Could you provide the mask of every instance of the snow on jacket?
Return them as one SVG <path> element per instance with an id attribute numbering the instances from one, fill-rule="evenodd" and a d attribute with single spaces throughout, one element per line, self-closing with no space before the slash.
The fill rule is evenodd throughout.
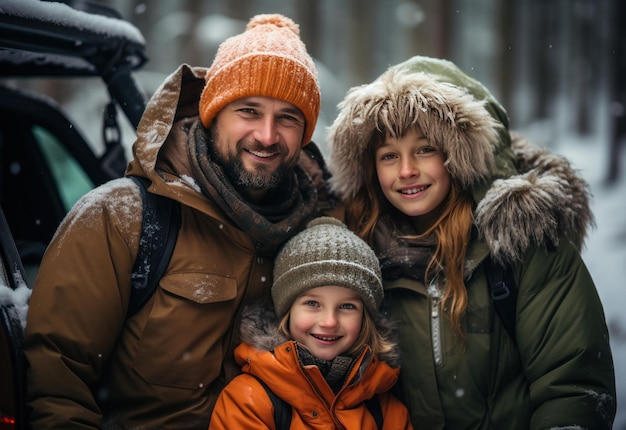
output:
<path id="1" fill-rule="evenodd" d="M 415 105 L 403 107 L 420 116 L 418 123 L 425 134 L 445 150 L 448 170 L 472 192 L 476 203 L 472 239 L 465 260 L 465 281 L 469 302 L 461 325 L 466 335 L 465 343 L 454 337 L 448 318 L 438 308 L 442 285 L 427 286 L 413 279 L 402 278 L 385 282 L 386 301 L 392 320 L 400 320 L 398 331 L 403 364 L 399 386 L 411 413 L 413 423 L 431 429 L 548 429 L 552 428 L 611 429 L 616 407 L 614 369 L 603 309 L 592 279 L 579 253 L 588 226 L 593 224 L 587 186 L 565 159 L 528 143 L 521 136 L 509 133 L 507 113 L 484 87 L 446 61 L 416 57 L 391 68 L 371 84 L 357 87 L 347 95 L 337 120 L 330 131 L 330 166 L 335 189 L 348 199 L 363 185 L 363 157 L 375 123 L 370 116 L 384 100 L 404 100 L 399 94 L 412 94 Z M 519 290 L 515 317 L 517 346 L 508 335 L 494 309 L 485 273 L 485 260 L 489 255 L 511 267 Z"/>
<path id="2" fill-rule="evenodd" d="M 242 318 L 242 343 L 235 351 L 237 361 L 242 367 L 244 373 L 236 377 L 222 392 L 215 407 L 209 430 L 252 429 L 275 428 L 272 402 L 257 378 L 261 379 L 276 395 L 287 402 L 292 408 L 291 429 L 346 429 L 373 430 L 377 429 L 374 419 L 363 402 L 377 395 L 381 405 L 384 430 L 412 429 L 406 407 L 389 391 L 397 380 L 399 373 L 397 351 L 377 357 L 373 356 L 370 349 L 366 348 L 359 356 L 350 370 L 342 388 L 335 394 L 325 379 L 317 366 L 302 366 L 299 362 L 296 343 L 286 338 L 278 329 L 278 323 L 271 303 L 262 303 L 250 307 Z"/>
<path id="3" fill-rule="evenodd" d="M 74 206 L 55 235 L 44 257 L 30 303 L 25 342 L 25 353 L 30 366 L 28 373 L 28 396 L 34 428 L 206 428 L 213 405 L 222 387 L 240 371 L 233 359 L 233 349 L 239 342 L 238 312 L 241 306 L 269 295 L 275 247 L 263 247 L 232 223 L 218 206 L 202 194 L 192 178 L 186 151 L 189 129 L 198 116 L 198 102 L 203 86 L 206 69 L 182 66 L 168 77 L 149 102 L 139 127 L 132 160 L 126 173 L 147 177 L 152 181 L 151 192 L 169 197 L 181 203 L 181 225 L 176 246 L 167 271 L 149 302 L 132 318 L 126 319 L 130 290 L 130 276 L 138 248 L 142 206 L 138 188 L 129 178 L 116 179 L 91 191 Z M 322 187 L 322 169 L 303 152 L 300 164 L 310 171 L 317 186 Z M 324 190 L 320 188 L 318 194 L 321 207 Z"/>

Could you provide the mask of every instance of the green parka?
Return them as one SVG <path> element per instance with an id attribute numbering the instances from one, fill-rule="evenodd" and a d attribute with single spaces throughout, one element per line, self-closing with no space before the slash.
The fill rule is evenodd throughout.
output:
<path id="1" fill-rule="evenodd" d="M 462 320 L 465 341 L 456 336 L 439 302 L 446 285 L 440 280 L 427 285 L 409 276 L 385 281 L 386 303 L 392 320 L 396 321 L 402 355 L 402 368 L 398 390 L 407 403 L 415 428 L 442 429 L 611 429 L 616 407 L 614 369 L 603 308 L 593 282 L 579 252 L 588 226 L 594 222 L 588 204 L 588 187 L 565 159 L 529 144 L 522 137 L 509 132 L 506 112 L 484 87 L 449 62 L 418 56 L 391 68 L 372 83 L 350 89 L 329 134 L 331 180 L 333 188 L 349 201 L 364 184 L 363 166 L 370 162 L 366 149 L 377 127 L 393 127 L 393 119 L 381 125 L 380 112 L 419 126 L 432 144 L 443 150 L 450 175 L 474 196 L 474 227 L 465 260 L 465 282 L 469 302 Z M 485 261 L 488 256 L 511 267 L 519 291 L 515 314 L 517 344 L 508 335 L 493 306 L 486 277 Z M 375 234 L 393 231 L 395 220 L 382 216 Z"/>
<path id="2" fill-rule="evenodd" d="M 146 305 L 132 318 L 127 319 L 131 272 L 138 248 L 142 206 L 138 189 L 129 178 L 116 179 L 93 190 L 77 202 L 59 228 L 44 257 L 30 302 L 25 339 L 25 352 L 28 363 L 28 396 L 33 428 L 95 428 L 206 429 L 212 408 L 221 388 L 240 371 L 233 358 L 233 349 L 239 342 L 238 314 L 241 306 L 269 296 L 276 245 L 260 244 L 249 234 L 236 226 L 214 202 L 201 193 L 190 170 L 187 146 L 191 128 L 198 116 L 198 102 L 204 83 L 205 69 L 183 65 L 167 79 L 150 100 L 138 129 L 132 160 L 126 173 L 148 177 L 152 182 L 149 191 L 169 197 L 181 203 L 181 226 L 170 264 L 156 291 Z M 300 164 L 311 173 L 309 181 L 321 188 L 302 197 L 305 202 L 315 198 L 321 210 L 324 196 L 321 165 L 303 152 Z M 293 234 L 301 227 L 294 216 Z"/>

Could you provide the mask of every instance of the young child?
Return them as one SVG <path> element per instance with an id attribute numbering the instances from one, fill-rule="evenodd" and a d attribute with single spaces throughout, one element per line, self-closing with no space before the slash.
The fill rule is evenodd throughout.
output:
<path id="1" fill-rule="evenodd" d="M 532 145 L 509 131 L 507 113 L 484 86 L 447 61 L 417 56 L 391 68 L 372 83 L 350 89 L 329 132 L 331 186 L 344 197 L 347 225 L 374 248 L 380 260 L 385 288 L 384 308 L 397 328 L 403 366 L 399 386 L 414 423 L 426 428 L 475 429 L 583 428 L 610 429 L 616 412 L 614 369 L 602 304 L 579 252 L 588 226 L 594 223 L 588 200 L 588 186 L 564 159 Z M 491 294 L 490 287 L 503 285 L 488 279 L 500 273 L 507 286 Z M 499 316 L 493 296 L 509 306 Z"/>
<path id="2" fill-rule="evenodd" d="M 292 429 L 316 428 L 373 430 L 379 428 L 376 422 L 382 420 L 382 429 L 412 429 L 406 407 L 389 392 L 399 376 L 398 355 L 390 330 L 378 313 L 383 294 L 380 268 L 374 251 L 336 218 L 322 217 L 310 222 L 305 229 L 285 244 L 275 260 L 273 285 L 271 293 L 273 303 L 251 305 L 243 314 L 241 330 L 242 342 L 235 351 L 235 356 L 244 373 L 231 381 L 220 394 L 208 429 L 278 429 L 274 416 L 275 408 L 263 384 L 287 404 Z"/>

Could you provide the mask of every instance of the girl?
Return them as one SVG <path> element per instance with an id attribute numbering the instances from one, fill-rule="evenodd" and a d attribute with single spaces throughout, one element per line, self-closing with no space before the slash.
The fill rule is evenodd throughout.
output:
<path id="1" fill-rule="evenodd" d="M 279 429 L 282 414 L 276 413 L 283 402 L 288 409 L 285 428 L 300 429 L 412 429 L 407 408 L 388 392 L 396 381 L 399 373 L 396 347 L 390 337 L 390 331 L 378 316 L 378 309 L 383 297 L 381 274 L 377 258 L 372 249 L 336 218 L 322 217 L 310 222 L 305 230 L 287 242 L 276 258 L 274 270 L 274 282 L 271 293 L 273 304 L 251 305 L 243 315 L 241 328 L 242 344 L 235 350 L 235 356 L 244 373 L 236 377 L 220 394 L 210 424 L 209 429 Z M 270 399 L 275 396 L 283 400 L 278 404 Z"/>
<path id="2" fill-rule="evenodd" d="M 579 252 L 588 226 L 594 222 L 588 204 L 588 188 L 564 159 L 527 144 L 520 136 L 509 134 L 507 112 L 480 83 L 466 75 L 450 62 L 417 56 L 391 68 L 372 83 L 351 89 L 339 106 L 340 112 L 329 132 L 331 187 L 343 196 L 346 206 L 346 224 L 374 248 L 381 263 L 386 298 L 384 306 L 397 326 L 403 366 L 398 388 L 410 411 L 413 423 L 431 429 L 504 429 L 575 428 L 610 429 L 616 411 L 614 370 L 602 305 Z M 489 278 L 508 271 L 511 276 L 502 283 L 488 282 Z M 511 296 L 502 302 L 491 299 L 489 284 L 501 287 L 494 298 Z M 500 318 L 494 307 L 495 301 L 510 305 Z M 511 336 L 505 329 L 508 320 L 513 327 Z"/>

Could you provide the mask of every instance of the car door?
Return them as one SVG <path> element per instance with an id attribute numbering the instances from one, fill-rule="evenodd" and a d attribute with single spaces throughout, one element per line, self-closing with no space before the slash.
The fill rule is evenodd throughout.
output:
<path id="1" fill-rule="evenodd" d="M 79 198 L 94 187 L 118 175 L 103 166 L 103 160 L 95 156 L 75 126 L 65 116 L 59 106 L 50 101 L 14 89 L 0 88 L 0 276 L 0 380 L 3 385 L 0 390 L 0 430 L 26 428 L 24 362 L 21 345 L 23 337 L 28 297 L 35 280 L 40 261 L 53 234 L 65 215 Z"/>
<path id="2" fill-rule="evenodd" d="M 3 386 L 0 392 L 0 430 L 19 429 L 27 429 L 25 404 L 21 400 L 25 395 L 25 364 L 22 348 L 23 330 L 25 318 L 25 304 L 29 296 L 29 290 L 24 280 L 25 274 L 17 249 L 11 235 L 3 212 L 0 207 L 0 355 L 0 380 Z"/>
<path id="3" fill-rule="evenodd" d="M 38 98 L 29 94 L 5 88 L 0 88 L 0 202 L 23 263 L 38 263 L 44 250 L 62 219 L 79 197 L 96 186 L 119 175 L 110 172 L 102 166 L 102 160 L 95 156 L 75 125 L 67 119 L 60 108 L 51 101 Z M 34 280 L 30 275 L 27 279 L 31 285 Z"/>
<path id="4" fill-rule="evenodd" d="M 147 62 L 143 37 L 138 29 L 109 7 L 87 0 L 76 2 L 71 0 L 23 2 L 18 0 L 3 0 L 0 10 L 0 78 L 7 78 L 10 82 L 0 82 L 0 430 L 28 429 L 25 401 L 25 366 L 22 345 L 29 295 L 36 278 L 40 261 L 59 224 L 76 201 L 94 187 L 123 174 L 127 162 L 120 142 L 116 116 L 117 109 L 124 113 L 132 126 L 136 127 L 145 108 L 146 98 L 132 73 Z M 97 155 L 81 131 L 100 126 L 96 121 L 78 124 L 69 120 L 57 102 L 42 94 L 25 92 L 22 80 L 36 80 L 51 77 L 63 78 L 70 81 L 75 78 L 95 79 L 97 85 L 104 85 L 110 97 L 101 131 L 105 145 L 104 153 Z"/>

